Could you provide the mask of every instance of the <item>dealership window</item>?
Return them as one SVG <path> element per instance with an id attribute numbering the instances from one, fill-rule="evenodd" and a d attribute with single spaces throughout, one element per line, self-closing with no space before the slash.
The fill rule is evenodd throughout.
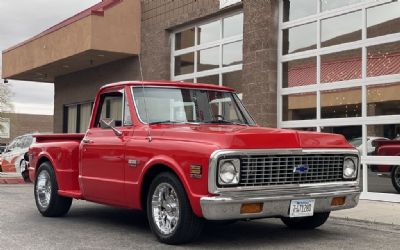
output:
<path id="1" fill-rule="evenodd" d="M 400 2 L 391 0 L 280 0 L 278 75 L 278 126 L 283 128 L 304 129 L 315 127 L 318 131 L 342 134 L 348 141 L 358 145 L 362 158 L 364 177 L 363 190 L 372 198 L 377 189 L 370 186 L 367 179 L 374 175 L 369 172 L 368 165 L 379 164 L 398 164 L 399 159 L 386 156 L 377 156 L 374 151 L 374 140 L 378 138 L 391 139 L 400 138 L 400 57 Z"/>
<path id="2" fill-rule="evenodd" d="M 232 87 L 241 93 L 241 78 L 243 54 L 243 13 L 237 12 L 203 22 L 175 31 L 171 34 L 172 44 L 171 53 L 171 80 L 199 83 L 206 83 Z"/>
<path id="3" fill-rule="evenodd" d="M 84 102 L 86 103 L 82 103 L 67 105 L 64 108 L 64 132 L 69 133 L 85 133 L 89 125 L 93 104 L 93 102 Z"/>

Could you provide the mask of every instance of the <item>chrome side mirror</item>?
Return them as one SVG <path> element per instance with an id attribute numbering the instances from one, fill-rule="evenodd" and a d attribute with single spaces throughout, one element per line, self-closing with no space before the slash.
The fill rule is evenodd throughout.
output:
<path id="1" fill-rule="evenodd" d="M 115 135 L 118 136 L 122 136 L 123 133 L 117 129 L 113 126 L 113 123 L 115 123 L 113 119 L 101 119 L 100 122 L 101 128 L 108 129 L 112 129 Z"/>

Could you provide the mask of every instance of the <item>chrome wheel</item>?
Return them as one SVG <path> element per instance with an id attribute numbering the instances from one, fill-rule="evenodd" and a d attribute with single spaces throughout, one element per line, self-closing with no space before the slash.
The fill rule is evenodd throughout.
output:
<path id="1" fill-rule="evenodd" d="M 152 204 L 151 202 L 152 210 L 152 217 L 155 224 L 160 232 L 164 235 L 168 235 L 172 233 L 176 230 L 179 220 L 180 213 L 179 206 L 179 200 L 176 193 L 175 189 L 171 185 L 167 183 L 160 183 L 156 188 L 152 196 Z"/>
<path id="2" fill-rule="evenodd" d="M 27 168 L 26 164 L 27 165 L 25 160 L 22 160 L 20 163 L 20 173 L 22 173 L 28 169 L 25 168 Z"/>
<path id="3" fill-rule="evenodd" d="M 40 206 L 44 209 L 46 209 L 49 205 L 51 197 L 52 190 L 51 189 L 51 181 L 49 173 L 46 171 L 41 171 L 38 176 L 37 179 L 36 188 L 36 192 L 37 200 Z"/>

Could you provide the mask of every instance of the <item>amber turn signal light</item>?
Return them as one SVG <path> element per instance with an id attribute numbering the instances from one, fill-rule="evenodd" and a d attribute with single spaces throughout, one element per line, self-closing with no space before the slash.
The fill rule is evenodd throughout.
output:
<path id="1" fill-rule="evenodd" d="M 258 213 L 262 212 L 263 208 L 263 203 L 249 203 L 247 204 L 242 204 L 241 207 L 240 213 L 243 214 Z"/>
<path id="2" fill-rule="evenodd" d="M 331 202 L 331 206 L 340 206 L 345 204 L 345 202 L 346 198 L 344 197 L 334 197 Z"/>
<path id="3" fill-rule="evenodd" d="M 190 176 L 193 178 L 198 179 L 202 177 L 202 166 L 200 165 L 191 165 L 190 168 Z"/>

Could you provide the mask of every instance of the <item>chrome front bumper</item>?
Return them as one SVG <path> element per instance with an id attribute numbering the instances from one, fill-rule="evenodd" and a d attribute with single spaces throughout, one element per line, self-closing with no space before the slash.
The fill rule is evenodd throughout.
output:
<path id="1" fill-rule="evenodd" d="M 266 191 L 252 191 L 230 192 L 222 193 L 218 196 L 208 197 L 203 197 L 200 202 L 202 211 L 204 218 L 211 220 L 247 219 L 256 218 L 279 217 L 288 217 L 290 204 L 291 200 L 306 199 L 315 199 L 314 213 L 345 209 L 351 208 L 355 207 L 358 203 L 361 190 L 357 185 L 352 187 L 308 188 L 300 188 L 296 190 L 286 190 L 276 191 L 272 190 Z M 244 214 L 240 212 L 242 204 L 247 204 L 249 203 L 263 203 L 263 209 L 260 213 Z M 339 206 L 331 206 L 332 197 L 346 197 L 344 204 Z"/>

